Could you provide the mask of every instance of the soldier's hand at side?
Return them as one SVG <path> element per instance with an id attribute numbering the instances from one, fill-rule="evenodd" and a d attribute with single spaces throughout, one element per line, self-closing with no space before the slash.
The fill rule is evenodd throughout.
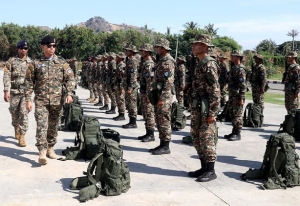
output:
<path id="1" fill-rule="evenodd" d="M 131 94 L 131 90 L 127 90 L 127 94 Z"/>
<path id="2" fill-rule="evenodd" d="M 120 94 L 124 94 L 125 91 L 122 89 L 120 90 Z"/>
<path id="3" fill-rule="evenodd" d="M 66 98 L 66 101 L 64 101 L 68 104 L 71 104 L 73 101 L 72 96 L 68 95 Z"/>
<path id="4" fill-rule="evenodd" d="M 241 106 L 244 104 L 244 100 L 240 100 L 239 103 L 240 107 Z"/>
<path id="5" fill-rule="evenodd" d="M 263 88 L 261 89 L 261 93 L 264 93 L 265 92 Z"/>
<path id="6" fill-rule="evenodd" d="M 298 98 L 299 96 L 299 94 L 297 92 L 295 95 L 295 98 Z"/>
<path id="7" fill-rule="evenodd" d="M 215 122 L 216 120 L 215 116 L 208 116 L 207 120 L 208 124 L 211 124 Z"/>
<path id="8" fill-rule="evenodd" d="M 158 107 L 160 107 L 164 105 L 164 102 L 160 100 L 159 100 L 157 104 Z"/>
<path id="9" fill-rule="evenodd" d="M 32 105 L 31 101 L 27 101 L 26 104 L 26 109 L 29 113 L 32 109 Z"/>
<path id="10" fill-rule="evenodd" d="M 7 91 L 5 91 L 4 94 L 4 98 L 5 102 L 9 102 L 10 100 L 10 93 Z"/>

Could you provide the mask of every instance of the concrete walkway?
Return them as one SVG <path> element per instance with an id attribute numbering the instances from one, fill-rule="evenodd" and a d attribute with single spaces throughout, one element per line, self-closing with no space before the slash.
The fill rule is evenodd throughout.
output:
<path id="1" fill-rule="evenodd" d="M 231 132 L 231 125 L 218 123 L 219 129 L 218 156 L 216 167 L 217 179 L 208 183 L 199 183 L 187 177 L 187 171 L 198 169 L 200 165 L 199 159 L 193 146 L 180 143 L 183 136 L 189 135 L 190 121 L 188 121 L 185 129 L 178 132 L 172 132 L 171 155 L 156 156 L 148 154 L 148 150 L 158 145 L 160 140 L 149 143 L 141 143 L 136 137 L 145 133 L 142 117 L 138 116 L 138 129 L 125 130 L 120 125 L 127 123 L 128 119 L 122 122 L 116 122 L 110 119 L 115 115 L 106 115 L 85 100 L 89 95 L 88 91 L 78 87 L 76 92 L 79 96 L 83 106 L 85 115 L 94 115 L 98 117 L 102 128 L 113 128 L 121 133 L 121 141 L 124 151 L 124 158 L 128 164 L 131 172 L 131 188 L 127 193 L 114 197 L 101 196 L 84 204 L 89 205 L 140 205 L 205 205 L 252 205 L 269 205 L 288 206 L 300 204 L 300 187 L 268 191 L 262 190 L 260 186 L 261 182 L 245 182 L 240 180 L 240 175 L 250 168 L 259 168 L 262 161 L 266 143 L 271 133 L 276 133 L 280 124 L 283 120 L 286 112 L 284 106 L 266 104 L 265 115 L 265 123 L 269 126 L 257 129 L 249 128 L 242 128 L 242 141 L 230 142 L 223 139 L 223 135 Z M 9 104 L 4 102 L 3 95 L 0 99 L 0 123 L 0 163 L 0 205 L 11 206 L 31 206 L 40 205 L 45 206 L 72 205 L 82 205 L 78 199 L 78 191 L 71 191 L 67 188 L 74 177 L 82 176 L 82 172 L 86 170 L 88 163 L 81 161 L 66 161 L 50 160 L 46 166 L 41 166 L 37 163 L 38 153 L 35 143 L 35 133 L 36 125 L 33 112 L 29 114 L 30 122 L 26 140 L 28 146 L 24 148 L 18 147 L 11 124 L 11 118 L 8 110 Z M 55 147 L 56 152 L 60 154 L 63 149 L 73 145 L 74 132 L 59 132 L 58 142 Z M 299 152 L 300 144 L 297 142 L 297 152 Z M 3 72 L 0 70 L 0 78 L 3 79 Z M 3 84 L 0 84 L 0 90 L 3 90 Z M 155 135 L 159 136 L 156 130 Z"/>

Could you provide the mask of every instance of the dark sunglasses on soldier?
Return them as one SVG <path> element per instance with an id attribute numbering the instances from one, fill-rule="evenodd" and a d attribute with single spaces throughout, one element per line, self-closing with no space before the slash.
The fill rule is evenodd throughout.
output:
<path id="1" fill-rule="evenodd" d="M 26 47 L 23 47 L 18 49 L 22 50 L 28 50 L 28 48 Z"/>
<path id="2" fill-rule="evenodd" d="M 48 44 L 47 47 L 50 48 L 52 48 L 50 47 L 56 48 L 56 45 L 54 45 Z"/>

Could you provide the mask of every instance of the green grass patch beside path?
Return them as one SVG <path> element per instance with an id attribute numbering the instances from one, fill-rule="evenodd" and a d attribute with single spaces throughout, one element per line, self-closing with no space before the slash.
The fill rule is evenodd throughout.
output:
<path id="1" fill-rule="evenodd" d="M 281 105 L 284 105 L 284 94 L 270 93 L 266 92 L 264 98 L 264 102 L 269 103 Z M 250 91 L 246 93 L 246 99 L 248 100 L 252 100 L 252 91 L 251 93 Z"/>

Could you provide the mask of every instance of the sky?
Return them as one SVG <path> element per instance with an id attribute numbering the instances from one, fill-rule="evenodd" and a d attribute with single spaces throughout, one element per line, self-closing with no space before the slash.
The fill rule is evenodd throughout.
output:
<path id="1" fill-rule="evenodd" d="M 254 49 L 262 40 L 271 39 L 279 45 L 286 41 L 290 41 L 293 39 L 286 34 L 293 29 L 295 29 L 300 32 L 300 0 L 216 0 L 212 1 L 194 0 L 158 0 L 144 1 L 130 0 L 126 1 L 116 0 L 102 1 L 104 0 L 53 0 L 49 1 L 41 0 L 29 0 L 25 1 L 13 0 L 0 0 L 1 9 L 0 14 L 0 22 L 13 23 L 23 26 L 29 25 L 54 27 L 62 28 L 66 25 L 73 25 L 84 22 L 93 17 L 100 16 L 110 23 L 119 24 L 123 23 L 140 27 L 147 25 L 149 29 L 152 29 L 158 32 L 166 33 L 167 27 L 171 27 L 171 33 L 181 33 L 184 28 L 184 24 L 192 21 L 197 23 L 202 28 L 210 23 L 214 25 L 218 30 L 218 35 L 231 37 L 237 41 L 244 49 Z M 294 39 L 300 41 L 300 35 Z"/>

